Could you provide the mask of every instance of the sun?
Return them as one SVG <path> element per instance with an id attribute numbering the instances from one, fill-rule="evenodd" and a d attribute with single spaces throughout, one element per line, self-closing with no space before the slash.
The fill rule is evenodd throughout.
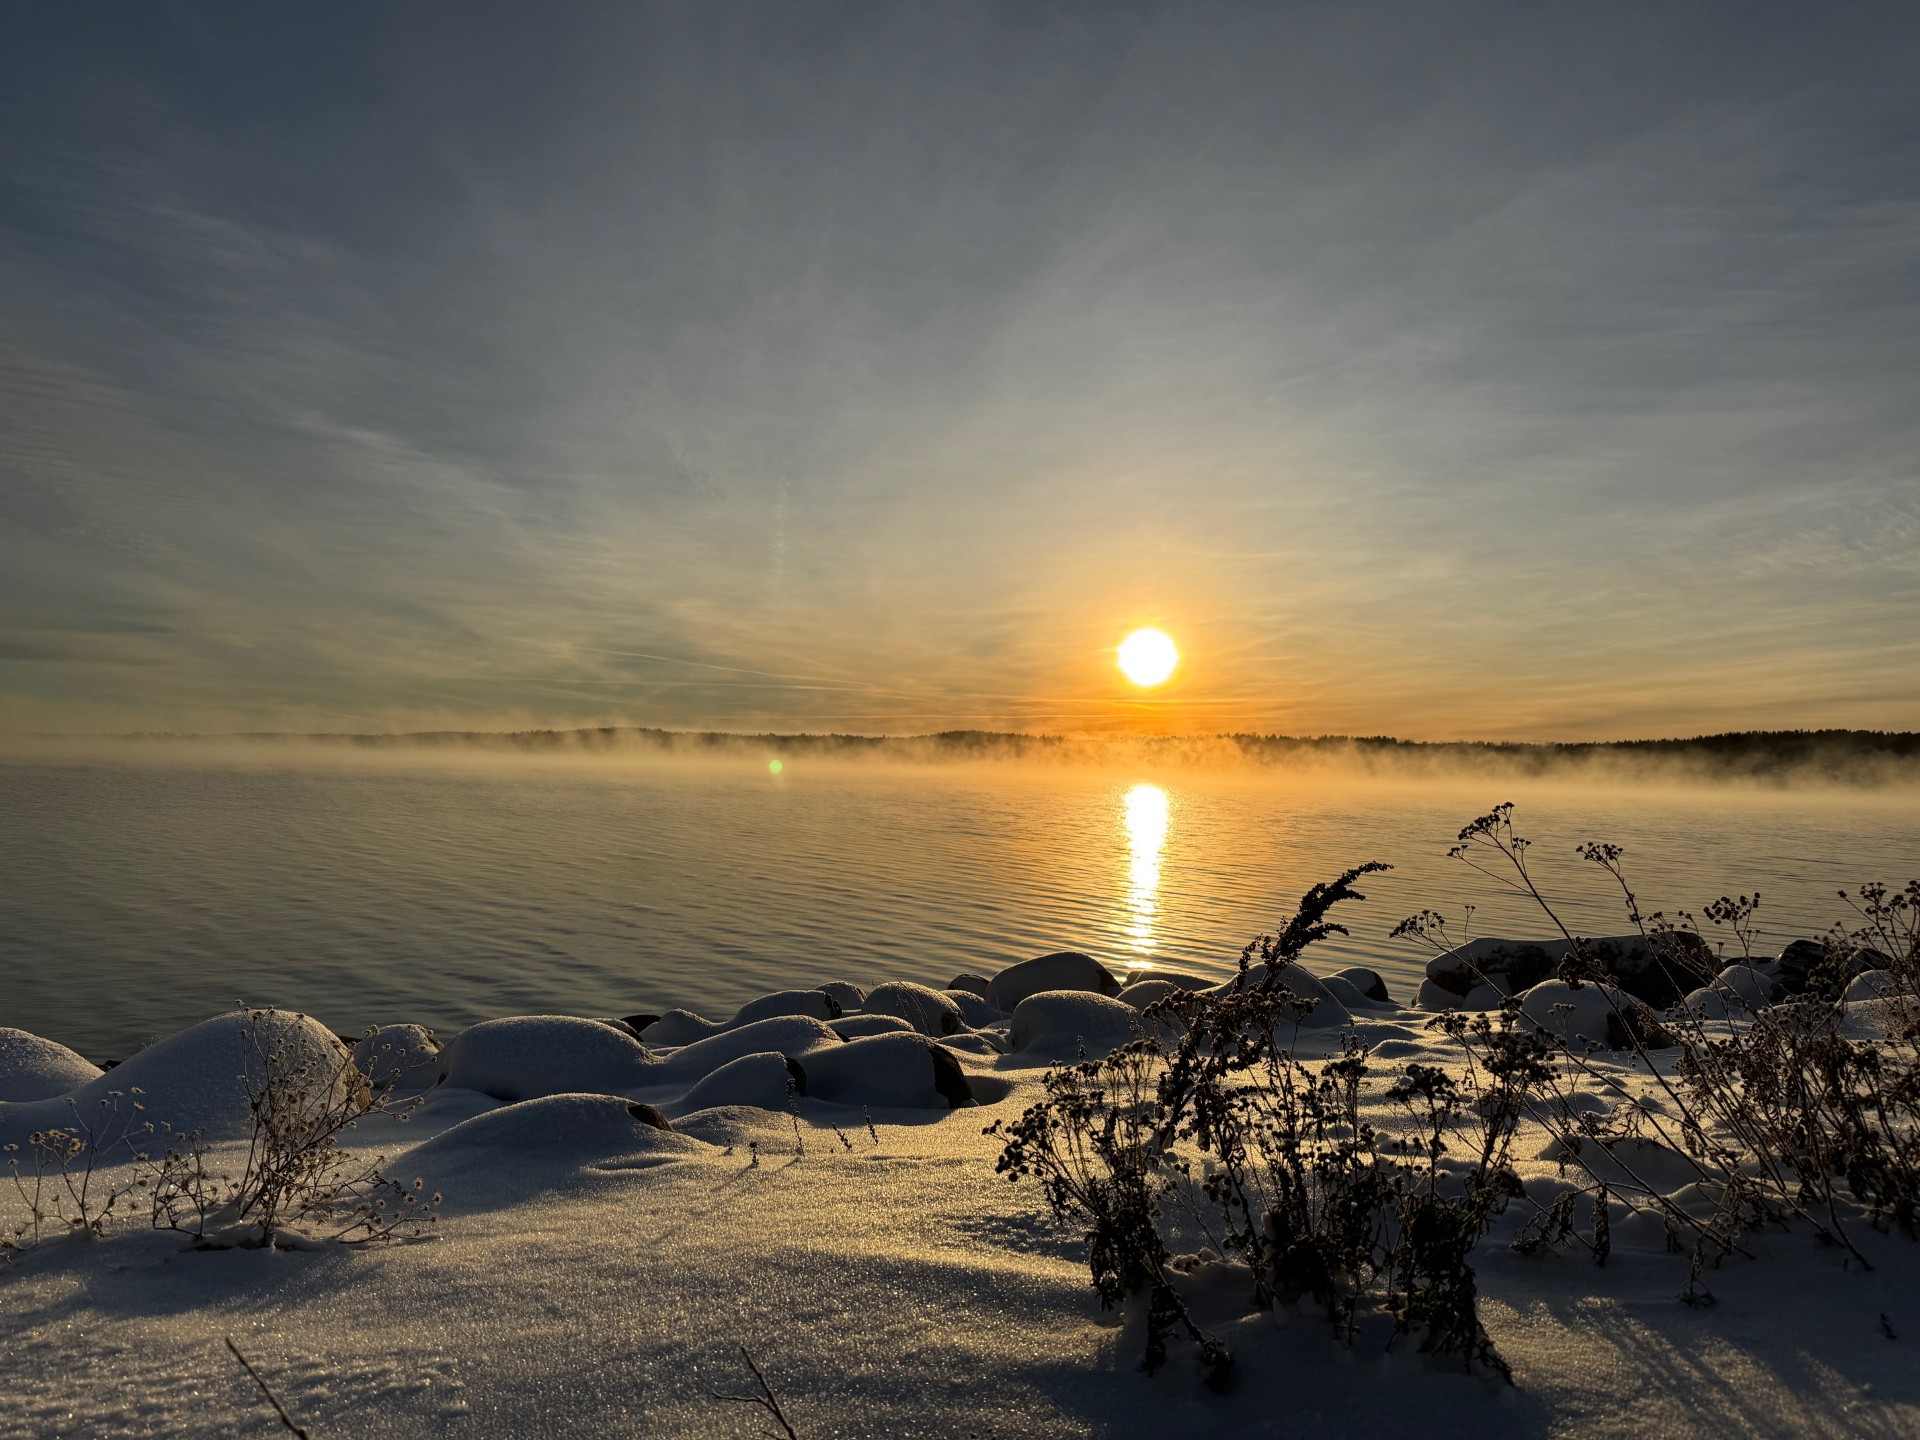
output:
<path id="1" fill-rule="evenodd" d="M 1145 689 L 1159 685 L 1168 679 L 1179 662 L 1179 653 L 1170 637 L 1158 629 L 1144 628 L 1129 634 L 1118 649 L 1118 666 L 1132 683 Z"/>

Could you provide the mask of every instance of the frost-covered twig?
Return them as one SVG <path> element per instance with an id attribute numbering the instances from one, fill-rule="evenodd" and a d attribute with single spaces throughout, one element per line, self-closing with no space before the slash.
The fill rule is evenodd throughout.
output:
<path id="1" fill-rule="evenodd" d="M 760 1388 L 761 1393 L 757 1395 L 732 1395 L 719 1392 L 711 1392 L 713 1399 L 756 1406 L 765 1410 L 776 1422 L 788 1440 L 799 1440 L 797 1433 L 785 1414 L 765 1375 L 743 1343 L 737 1347 Z M 771 1436 L 775 1432 L 765 1432 Z"/>
<path id="2" fill-rule="evenodd" d="M 294 1421 L 287 1410 L 264 1379 L 242 1353 L 230 1336 L 223 1337 L 227 1347 L 258 1387 L 272 1408 L 285 1429 L 304 1440 L 311 1440 L 309 1430 Z"/>

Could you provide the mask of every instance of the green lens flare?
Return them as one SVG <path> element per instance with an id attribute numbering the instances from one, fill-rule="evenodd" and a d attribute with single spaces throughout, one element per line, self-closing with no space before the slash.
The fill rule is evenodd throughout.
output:
<path id="1" fill-rule="evenodd" d="M 777 775 L 783 772 L 784 766 L 782 761 L 776 758 L 769 761 L 767 767 L 770 774 Z"/>

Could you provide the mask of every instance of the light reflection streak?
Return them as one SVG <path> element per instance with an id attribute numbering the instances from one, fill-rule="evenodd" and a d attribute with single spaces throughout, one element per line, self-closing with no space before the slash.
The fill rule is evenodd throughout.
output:
<path id="1" fill-rule="evenodd" d="M 1127 961 L 1129 969 L 1150 967 L 1154 943 L 1157 896 L 1161 875 L 1161 860 L 1169 825 L 1169 801 L 1166 792 L 1158 786 L 1142 783 L 1131 788 L 1125 796 L 1123 817 L 1129 852 L 1127 904 L 1127 936 L 1138 957 Z"/>

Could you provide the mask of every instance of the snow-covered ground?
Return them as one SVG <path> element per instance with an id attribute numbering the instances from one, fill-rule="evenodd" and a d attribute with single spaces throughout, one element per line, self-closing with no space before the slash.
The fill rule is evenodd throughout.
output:
<path id="1" fill-rule="evenodd" d="M 1528 1212 L 1517 1205 L 1475 1254 L 1486 1324 L 1518 1381 L 1513 1388 L 1371 1340 L 1346 1349 L 1316 1315 L 1249 1311 L 1243 1284 L 1196 1281 L 1191 1303 L 1239 1357 L 1233 1391 L 1210 1393 L 1181 1354 L 1156 1376 L 1139 1372 L 1140 1317 L 1101 1313 L 1075 1236 L 1045 1217 L 1036 1188 L 996 1176 L 986 1124 L 1034 1101 L 1048 1063 L 1106 1051 L 1131 1035 L 1143 994 L 1113 998 L 1097 975 L 1061 961 L 940 992 L 902 984 L 782 992 L 730 1019 L 518 1017 L 475 1026 L 440 1049 L 399 1028 L 360 1050 L 364 1067 L 425 1098 L 407 1121 L 373 1116 L 343 1139 L 442 1201 L 434 1239 L 385 1246 L 194 1250 L 138 1213 L 111 1221 L 104 1235 L 57 1235 L 0 1262 L 0 1436 L 273 1435 L 279 1423 L 224 1345 L 230 1336 L 313 1436 L 729 1436 L 765 1433 L 765 1414 L 715 1397 L 754 1389 L 740 1346 L 760 1362 L 800 1436 L 1063 1436 L 1920 1435 L 1920 1246 L 1859 1227 L 1871 1272 L 1794 1230 L 1762 1232 L 1707 1278 L 1717 1305 L 1681 1305 L 1688 1267 L 1655 1224 L 1620 1222 L 1604 1269 L 1574 1250 L 1521 1255 L 1505 1243 Z M 170 1037 L 105 1074 L 55 1045 L 0 1031 L 0 1143 L 18 1144 L 77 1115 L 106 1131 L 131 1111 L 206 1133 L 232 1165 L 248 1131 L 245 1017 L 229 1014 Z M 1383 1064 L 1458 1061 L 1427 1013 L 1365 998 L 1357 981 L 1339 981 L 1322 1018 L 1348 1021 Z M 335 1042 L 311 1020 L 271 1016 L 282 1051 L 325 1055 Z M 1545 1134 L 1521 1135 L 1522 1173 L 1545 1194 L 1562 1181 Z M 1599 1064 L 1628 1091 L 1661 1102 L 1626 1056 Z M 1333 1053 L 1341 1024 L 1303 1031 L 1303 1050 Z M 24 1212 L 10 1186 L 1 1203 L 10 1230 Z M 955 1107 L 957 1077 L 976 1099 Z"/>

